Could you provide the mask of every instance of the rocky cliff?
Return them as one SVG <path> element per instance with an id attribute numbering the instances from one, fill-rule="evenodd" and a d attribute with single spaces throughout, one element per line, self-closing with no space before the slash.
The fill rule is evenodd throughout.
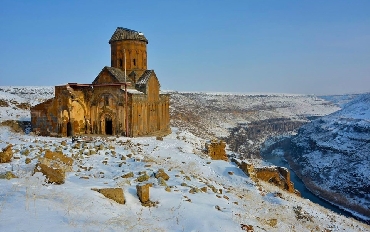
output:
<path id="1" fill-rule="evenodd" d="M 278 135 L 290 133 L 295 131 L 301 126 L 306 123 L 306 121 L 300 120 L 293 120 L 285 118 L 272 118 L 264 120 L 255 121 L 248 124 L 240 123 L 235 127 L 230 129 L 230 135 L 225 139 L 228 144 L 230 149 L 235 152 L 241 154 L 241 158 L 260 158 L 260 146 L 267 138 Z"/>
<path id="2" fill-rule="evenodd" d="M 297 136 L 292 139 L 291 152 L 286 157 L 292 167 L 305 183 L 306 186 L 319 196 L 346 208 L 366 216 L 370 219 L 370 151 L 370 94 L 365 94 L 344 105 L 343 109 L 330 115 L 323 117 L 301 127 Z"/>

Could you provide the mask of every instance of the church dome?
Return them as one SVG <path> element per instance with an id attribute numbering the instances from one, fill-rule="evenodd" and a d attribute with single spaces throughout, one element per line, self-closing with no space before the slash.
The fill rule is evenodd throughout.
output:
<path id="1" fill-rule="evenodd" d="M 148 44 L 148 40 L 146 38 L 143 33 L 133 30 L 121 27 L 117 27 L 116 31 L 114 33 L 109 41 L 109 44 L 113 43 L 112 42 L 124 40 L 137 40 L 145 42 L 147 44 Z"/>

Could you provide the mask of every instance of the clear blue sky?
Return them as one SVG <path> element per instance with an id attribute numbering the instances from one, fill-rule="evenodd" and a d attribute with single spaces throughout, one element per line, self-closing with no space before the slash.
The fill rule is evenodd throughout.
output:
<path id="1" fill-rule="evenodd" d="M 283 1 L 249 1 L 245 0 L 233 1 L 202 0 L 196 1 L 137 1 L 67 1 L 27 1 L 1 0 L 0 11 L 0 85 L 60 85 L 68 82 L 91 83 L 104 66 L 110 66 L 110 48 L 108 41 L 118 25 L 143 32 L 149 41 L 148 48 L 148 68 L 155 70 L 163 90 L 194 91 L 253 92 L 332 94 L 366 92 L 370 92 L 370 0 Z"/>

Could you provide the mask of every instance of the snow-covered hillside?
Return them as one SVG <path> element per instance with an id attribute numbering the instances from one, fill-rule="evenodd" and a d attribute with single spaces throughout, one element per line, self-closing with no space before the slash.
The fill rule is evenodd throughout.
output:
<path id="1" fill-rule="evenodd" d="M 6 120 L 13 120 L 30 121 L 30 106 L 33 106 L 53 97 L 54 97 L 54 87 L 19 86 L 0 86 L 0 122 Z"/>
<path id="2" fill-rule="evenodd" d="M 291 154 L 291 166 L 295 167 L 296 173 L 302 177 L 307 187 L 324 198 L 364 215 L 370 220 L 370 94 L 363 94 L 344 105 L 342 110 L 316 120 L 301 127 L 298 134 L 292 141 L 296 148 Z"/>
<path id="3" fill-rule="evenodd" d="M 171 95 L 171 113 L 173 117 L 171 119 L 174 125 L 186 128 L 196 134 L 203 134 L 207 136 L 224 137 L 229 135 L 229 129 L 235 127 L 239 123 L 246 123 L 274 118 L 288 118 L 294 120 L 300 120 L 307 121 L 307 117 L 314 116 L 323 116 L 334 112 L 341 108 L 313 95 L 283 94 L 261 94 L 203 93 L 169 92 Z"/>
<path id="4" fill-rule="evenodd" d="M 186 132 L 182 132 L 173 128 L 173 133 L 160 141 L 153 138 L 98 138 L 92 143 L 85 143 L 79 148 L 68 139 L 64 138 L 39 137 L 12 133 L 6 128 L 1 128 L 0 146 L 4 147 L 8 143 L 13 144 L 14 157 L 11 163 L 0 165 L 0 173 L 10 171 L 18 177 L 10 180 L 0 178 L 0 231 L 176 231 L 242 231 L 242 225 L 250 225 L 257 231 L 368 231 L 370 227 L 352 219 L 337 215 L 317 205 L 265 183 L 255 183 L 232 163 L 223 161 L 213 161 L 201 153 L 204 141 Z M 60 150 L 74 160 L 72 171 L 68 173 L 65 184 L 60 185 L 47 184 L 39 173 L 33 174 L 33 170 L 40 156 L 44 154 L 45 150 Z M 143 207 L 136 195 L 136 186 L 139 182 L 137 178 L 145 172 L 149 177 L 148 183 L 154 184 L 150 189 L 150 200 L 156 203 L 156 207 Z M 127 204 L 121 205 L 105 197 L 91 188 L 119 187 L 123 189 Z M 171 177 L 166 183 L 159 181 L 153 175 L 161 168 Z M 124 174 L 133 172 L 133 176 L 124 178 Z M 26 165 L 27 158 L 32 161 Z M 96 155 L 89 151 L 96 150 Z"/>
<path id="5" fill-rule="evenodd" d="M 283 133 L 292 133 L 301 125 L 309 121 L 308 118 L 326 115 L 335 112 L 341 108 L 327 101 L 312 95 L 284 94 L 263 94 L 201 93 L 171 92 L 171 125 L 184 129 L 204 138 L 222 138 L 227 141 L 233 151 L 238 153 L 245 158 L 254 158 L 258 157 L 260 146 L 266 138 Z"/>
<path id="6" fill-rule="evenodd" d="M 298 121 L 307 121 L 307 116 L 324 115 L 337 111 L 338 107 L 314 96 L 294 95 L 244 94 L 178 93 L 174 92 L 171 97 L 171 105 L 172 127 L 173 133 L 160 140 L 152 137 L 140 138 L 95 137 L 91 143 L 83 142 L 78 146 L 67 138 L 43 137 L 12 132 L 8 127 L 0 126 L 0 149 L 12 144 L 13 158 L 10 163 L 0 164 L 0 177 L 7 177 L 6 173 L 11 173 L 18 177 L 9 180 L 0 178 L 0 231 L 197 231 L 244 231 L 251 225 L 255 231 L 369 231 L 370 227 L 353 219 L 338 215 L 309 201 L 283 191 L 276 187 L 263 182 L 254 182 L 231 162 L 211 160 L 203 151 L 205 140 L 214 137 L 230 135 L 230 129 L 241 123 L 247 123 L 278 118 L 292 119 Z M 53 87 L 0 87 L 0 122 L 10 119 L 15 120 L 27 120 L 30 116 L 27 108 L 53 96 Z M 45 155 L 46 150 L 63 152 L 66 156 L 73 158 L 73 164 L 64 184 L 58 185 L 45 183 L 45 177 L 38 173 L 34 174 L 35 164 Z M 156 204 L 153 208 L 142 206 L 137 195 L 136 185 L 140 183 L 138 178 L 144 174 L 148 175 L 147 183 L 152 183 L 150 190 L 150 200 Z M 122 206 L 91 189 L 114 187 L 122 188 L 127 202 Z M 169 180 L 164 182 L 154 177 L 160 168 L 170 176 Z"/>

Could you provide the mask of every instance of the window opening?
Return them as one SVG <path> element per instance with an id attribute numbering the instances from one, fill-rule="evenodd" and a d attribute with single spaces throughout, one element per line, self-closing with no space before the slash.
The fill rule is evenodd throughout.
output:
<path id="1" fill-rule="evenodd" d="M 107 106 L 109 105 L 109 97 L 110 96 L 106 95 L 104 97 L 104 105 Z"/>

